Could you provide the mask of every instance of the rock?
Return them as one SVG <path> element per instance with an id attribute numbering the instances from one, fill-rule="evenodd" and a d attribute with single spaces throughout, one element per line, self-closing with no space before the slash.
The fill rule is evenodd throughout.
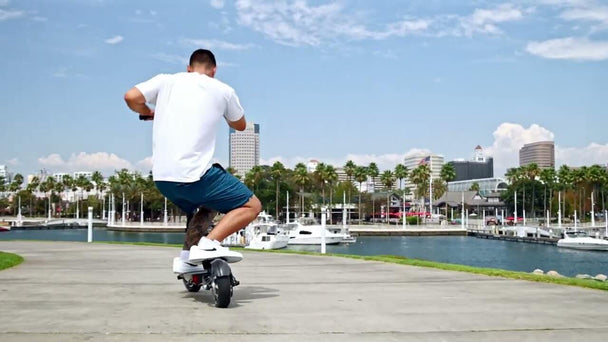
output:
<path id="1" fill-rule="evenodd" d="M 536 269 L 531 273 L 535 274 L 542 275 L 544 274 L 544 271 L 540 269 Z"/>
<path id="2" fill-rule="evenodd" d="M 587 274 L 577 274 L 576 277 L 578 279 L 593 279 L 593 277 Z"/>
<path id="3" fill-rule="evenodd" d="M 563 276 L 561 275 L 556 271 L 551 270 L 546 273 L 546 275 L 551 277 L 562 278 Z"/>
<path id="4" fill-rule="evenodd" d="M 600 281 L 606 281 L 608 278 L 606 275 L 602 274 L 597 274 L 599 275 L 596 275 L 593 279 Z"/>

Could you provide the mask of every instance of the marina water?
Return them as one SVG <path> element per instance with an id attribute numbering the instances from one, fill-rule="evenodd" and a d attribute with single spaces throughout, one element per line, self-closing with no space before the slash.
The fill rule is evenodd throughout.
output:
<path id="1" fill-rule="evenodd" d="M 328 253 L 348 254 L 369 256 L 374 255 L 395 255 L 418 259 L 473 266 L 527 272 L 531 272 L 537 268 L 547 271 L 554 270 L 563 275 L 573 277 L 578 274 L 608 274 L 608 252 L 602 252 L 571 250 L 548 245 L 481 239 L 463 236 L 441 236 L 407 237 L 396 236 L 392 237 L 358 237 L 357 243 L 326 246 Z M 94 229 L 93 241 L 145 242 L 169 244 L 183 244 L 184 233 L 154 233 L 120 232 L 103 229 Z M 0 240 L 24 239 L 29 240 L 74 241 L 87 241 L 87 229 L 21 230 L 16 229 L 9 232 L 0 233 Z M 319 252 L 320 246 L 288 246 L 288 249 Z"/>

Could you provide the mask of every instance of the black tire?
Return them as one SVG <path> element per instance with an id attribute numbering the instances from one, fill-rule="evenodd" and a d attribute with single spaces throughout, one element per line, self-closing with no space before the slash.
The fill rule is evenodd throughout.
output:
<path id="1" fill-rule="evenodd" d="M 187 279 L 182 279 L 185 287 L 186 288 L 188 292 L 197 292 L 201 289 L 201 285 L 199 284 L 195 284 L 190 281 L 185 280 Z"/>
<path id="2" fill-rule="evenodd" d="M 215 302 L 215 306 L 219 308 L 226 308 L 230 303 L 232 292 L 232 288 L 231 281 L 229 276 L 220 277 L 215 279 L 212 285 L 212 289 L 214 297 Z"/>

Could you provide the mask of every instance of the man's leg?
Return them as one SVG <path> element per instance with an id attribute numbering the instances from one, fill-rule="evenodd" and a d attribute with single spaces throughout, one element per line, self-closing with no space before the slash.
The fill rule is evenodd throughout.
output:
<path id="1" fill-rule="evenodd" d="M 220 242 L 230 235 L 245 227 L 256 218 L 261 211 L 262 208 L 261 203 L 257 197 L 254 195 L 242 206 L 232 210 L 227 213 L 207 236 L 208 240 L 215 240 Z"/>
<path id="2" fill-rule="evenodd" d="M 183 249 L 185 251 L 189 251 L 191 247 L 197 244 L 203 236 L 207 236 L 210 228 L 212 224 L 213 219 L 216 215 L 216 212 L 202 207 L 191 218 L 189 214 Z"/>

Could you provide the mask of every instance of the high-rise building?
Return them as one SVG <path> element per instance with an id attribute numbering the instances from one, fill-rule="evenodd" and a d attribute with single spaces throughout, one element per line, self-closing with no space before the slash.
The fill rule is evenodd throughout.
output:
<path id="1" fill-rule="evenodd" d="M 541 141 L 524 145 L 519 151 L 519 156 L 520 166 L 524 166 L 535 163 L 538 167 L 542 169 L 547 168 L 555 168 L 555 147 L 553 141 Z"/>
<path id="2" fill-rule="evenodd" d="M 237 131 L 230 127 L 229 136 L 229 166 L 235 170 L 237 175 L 244 177 L 247 172 L 255 166 L 259 165 L 260 156 L 259 137 L 259 124 L 248 122 L 245 131 Z"/>
<path id="3" fill-rule="evenodd" d="M 453 165 L 456 175 L 455 179 L 452 181 L 462 181 L 476 179 L 494 178 L 493 162 L 493 158 L 486 156 L 481 146 L 477 146 L 474 152 L 473 159 L 469 161 L 461 160 L 450 161 L 449 164 Z"/>
<path id="4" fill-rule="evenodd" d="M 442 168 L 444 164 L 444 157 L 440 155 L 431 154 L 430 152 L 426 154 L 417 154 L 404 157 L 404 165 L 410 172 L 415 169 L 419 166 L 426 164 L 431 168 L 431 175 L 432 179 L 436 179 L 440 178 L 441 167 Z M 410 192 L 414 195 L 416 188 L 415 184 L 411 183 L 408 177 L 405 181 L 405 187 L 409 188 Z"/>
<path id="5" fill-rule="evenodd" d="M 3 178 L 5 182 L 8 182 L 9 175 L 8 172 L 6 165 L 0 165 L 0 178 Z"/>

